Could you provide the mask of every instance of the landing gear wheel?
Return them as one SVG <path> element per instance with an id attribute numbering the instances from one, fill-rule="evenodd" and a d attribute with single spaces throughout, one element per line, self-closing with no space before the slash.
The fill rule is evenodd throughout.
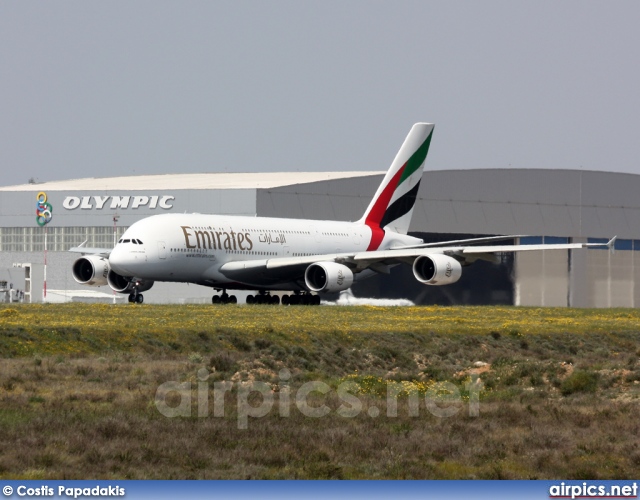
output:
<path id="1" fill-rule="evenodd" d="M 229 295 L 229 303 L 232 304 L 237 304 L 237 297 L 235 295 L 231 295 L 230 297 Z"/>
<path id="2" fill-rule="evenodd" d="M 131 303 L 135 302 L 135 298 L 134 294 L 130 294 L 128 297 L 128 302 Z"/>
<path id="3" fill-rule="evenodd" d="M 220 296 L 216 295 L 215 294 L 212 298 L 212 304 L 220 304 L 221 301 Z"/>
<path id="4" fill-rule="evenodd" d="M 282 305 L 289 305 L 290 303 L 290 296 L 288 295 L 283 295 L 281 301 Z"/>
<path id="5" fill-rule="evenodd" d="M 271 297 L 271 299 L 270 303 L 273 305 L 279 305 L 280 303 L 280 297 L 276 295 L 275 295 Z"/>
<path id="6" fill-rule="evenodd" d="M 312 304 L 313 305 L 319 306 L 321 302 L 320 296 L 316 295 L 314 295 L 312 301 L 313 299 Z"/>
<path id="7" fill-rule="evenodd" d="M 253 295 L 248 295 L 246 299 L 246 304 L 250 304 L 250 305 L 255 303 L 255 299 Z"/>
<path id="8" fill-rule="evenodd" d="M 144 300 L 144 298 L 142 294 L 138 294 L 135 298 L 135 302 L 139 304 L 142 304 Z"/>

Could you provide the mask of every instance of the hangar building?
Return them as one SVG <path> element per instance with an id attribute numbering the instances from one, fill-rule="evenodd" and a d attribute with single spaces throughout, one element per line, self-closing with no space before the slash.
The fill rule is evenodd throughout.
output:
<path id="1" fill-rule="evenodd" d="M 357 296 L 408 298 L 418 303 L 508 304 L 542 306 L 609 307 L 640 307 L 640 175 L 573 170 L 517 169 L 430 170 L 423 174 L 410 232 L 430 242 L 488 235 L 528 235 L 515 240 L 524 243 L 603 242 L 617 234 L 615 251 L 597 250 L 552 251 L 505 254 L 497 264 L 478 262 L 465 269 L 459 283 L 443 287 L 431 287 L 418 284 L 407 265 L 394 268 L 390 274 L 366 280 L 353 287 Z M 0 187 L 0 278 L 25 294 L 25 300 L 42 301 L 45 229 L 36 223 L 37 196 L 43 192 L 52 207 L 53 218 L 46 227 L 47 249 L 47 300 L 114 300 L 110 289 L 101 286 L 97 295 L 74 281 L 70 270 L 77 256 L 66 251 L 86 240 L 89 247 L 110 248 L 129 225 L 144 217 L 163 212 L 189 212 L 337 220 L 359 220 L 382 179 L 384 172 L 250 173 L 177 174 L 84 179 Z M 209 301 L 213 291 L 196 285 L 156 283 L 145 297 L 149 302 Z"/>

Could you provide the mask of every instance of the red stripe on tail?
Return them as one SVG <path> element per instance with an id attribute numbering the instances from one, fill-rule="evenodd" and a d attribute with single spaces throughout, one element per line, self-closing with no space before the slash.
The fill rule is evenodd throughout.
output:
<path id="1" fill-rule="evenodd" d="M 367 224 L 370 228 L 372 232 L 371 240 L 369 245 L 367 251 L 377 250 L 381 243 L 384 237 L 385 233 L 383 229 L 376 225 L 372 226 L 372 225 Z"/>
<path id="2" fill-rule="evenodd" d="M 382 242 L 385 233 L 380 224 L 388 207 L 390 201 L 397 187 L 406 166 L 406 162 L 396 173 L 383 190 L 370 211 L 366 216 L 365 223 L 372 231 L 371 241 L 366 251 L 376 250 Z"/>

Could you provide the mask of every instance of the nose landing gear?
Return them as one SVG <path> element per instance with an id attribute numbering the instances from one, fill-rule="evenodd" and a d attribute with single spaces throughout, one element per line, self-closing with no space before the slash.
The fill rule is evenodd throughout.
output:
<path id="1" fill-rule="evenodd" d="M 128 301 L 131 303 L 135 303 L 142 304 L 144 300 L 144 298 L 142 294 L 137 292 L 137 286 L 132 293 L 128 296 Z"/>
<path id="2" fill-rule="evenodd" d="M 128 299 L 129 303 L 133 303 L 142 304 L 144 300 L 142 293 L 139 293 L 138 289 L 140 284 L 140 282 L 136 281 L 131 281 L 132 286 L 133 285 L 131 289 L 131 293 L 129 294 Z"/>

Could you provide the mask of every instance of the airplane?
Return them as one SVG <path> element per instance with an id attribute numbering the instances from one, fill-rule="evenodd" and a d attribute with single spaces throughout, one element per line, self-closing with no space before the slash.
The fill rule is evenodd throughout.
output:
<path id="1" fill-rule="evenodd" d="M 495 245 L 496 242 L 520 237 L 519 235 L 497 236 L 429 243 L 407 234 L 434 128 L 432 123 L 415 123 L 411 129 L 361 219 L 356 222 L 176 213 L 156 215 L 137 221 L 128 228 L 113 249 L 87 248 L 85 242 L 69 251 L 84 254 L 72 264 L 73 277 L 80 284 L 92 286 L 109 285 L 114 291 L 128 295 L 129 302 L 143 303 L 143 294 L 157 282 L 186 282 L 210 287 L 221 293 L 212 295 L 212 304 L 236 303 L 238 299 L 227 290 L 249 290 L 257 293 L 247 296 L 247 304 L 279 304 L 281 299 L 273 291 L 287 292 L 282 297 L 282 305 L 320 305 L 319 293 L 345 291 L 355 282 L 389 270 L 399 264 L 411 265 L 415 279 L 426 285 L 440 286 L 458 282 L 463 268 L 478 260 L 496 261 L 501 253 L 507 252 L 612 247 L 615 237 L 607 243 L 584 243 L 517 245 Z"/>

